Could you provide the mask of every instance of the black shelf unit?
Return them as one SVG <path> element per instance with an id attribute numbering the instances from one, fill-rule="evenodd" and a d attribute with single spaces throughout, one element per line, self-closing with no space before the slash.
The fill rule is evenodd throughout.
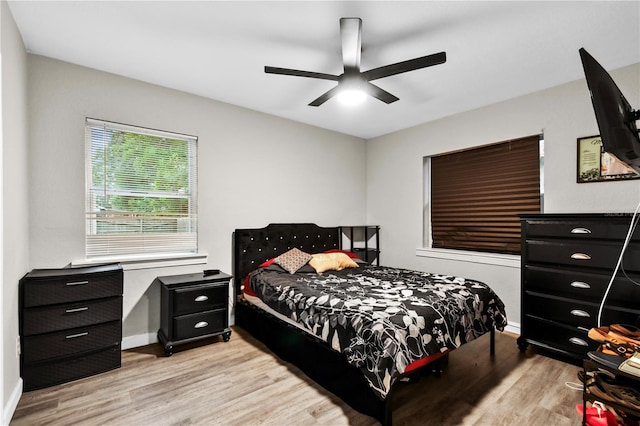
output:
<path id="1" fill-rule="evenodd" d="M 357 226 L 340 226 L 341 237 L 340 242 L 340 248 L 351 251 L 359 256 L 363 260 L 371 264 L 380 265 L 380 247 L 379 238 L 380 226 L 374 225 L 361 225 Z"/>

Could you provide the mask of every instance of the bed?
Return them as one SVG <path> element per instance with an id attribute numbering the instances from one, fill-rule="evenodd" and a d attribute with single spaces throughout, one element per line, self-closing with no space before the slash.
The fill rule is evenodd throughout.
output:
<path id="1" fill-rule="evenodd" d="M 233 239 L 234 263 L 234 284 L 236 291 L 235 323 L 258 339 L 282 359 L 295 365 L 316 382 L 362 413 L 373 417 L 383 424 L 392 424 L 392 393 L 400 381 L 431 368 L 451 351 L 465 343 L 486 334 L 491 336 L 490 352 L 493 356 L 495 329 L 502 330 L 507 323 L 503 303 L 487 285 L 473 280 L 368 264 L 349 252 L 341 250 L 341 232 L 339 227 L 320 227 L 314 224 L 271 224 L 264 228 L 235 230 Z M 309 264 L 309 254 L 315 254 Z"/>

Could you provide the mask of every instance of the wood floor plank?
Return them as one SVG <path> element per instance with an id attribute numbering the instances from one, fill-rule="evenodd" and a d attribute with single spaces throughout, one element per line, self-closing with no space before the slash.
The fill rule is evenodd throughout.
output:
<path id="1" fill-rule="evenodd" d="M 11 426 L 34 425 L 159 425 L 329 425 L 370 426 L 378 424 L 375 420 L 356 411 L 304 375 L 298 368 L 279 359 L 242 329 L 234 328 L 231 340 L 226 343 L 217 338 L 208 343 L 178 349 L 172 357 L 166 357 L 159 343 L 122 352 L 122 368 L 85 379 L 23 394 L 11 422 Z M 514 425 L 578 425 L 580 420 L 574 406 L 581 402 L 581 393 L 566 386 L 564 382 L 577 382 L 578 367 L 537 354 L 531 349 L 525 354 L 519 352 L 513 335 L 499 332 L 496 336 L 496 356 L 490 357 L 488 336 L 474 341 L 451 353 L 440 377 L 425 375 L 416 383 L 402 383 L 393 391 L 394 425 Z"/>

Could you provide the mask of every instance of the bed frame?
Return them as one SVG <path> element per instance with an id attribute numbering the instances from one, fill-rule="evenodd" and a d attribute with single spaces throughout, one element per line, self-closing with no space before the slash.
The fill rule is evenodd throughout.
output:
<path id="1" fill-rule="evenodd" d="M 340 227 L 322 227 L 309 223 L 296 224 L 271 224 L 264 228 L 254 229 L 236 229 L 233 237 L 234 269 L 233 273 L 236 298 L 235 311 L 235 324 L 247 331 L 263 343 L 280 358 L 297 366 L 310 378 L 340 398 L 356 410 L 377 419 L 384 425 L 392 425 L 392 407 L 391 402 L 395 387 L 390 390 L 384 402 L 373 392 L 359 369 L 349 364 L 343 355 L 331 349 L 327 343 L 279 319 L 267 314 L 242 299 L 242 283 L 247 274 L 257 268 L 263 262 L 295 247 L 305 252 L 314 253 L 340 248 L 341 242 Z M 440 371 L 439 359 L 405 375 L 410 377 L 429 371 Z M 491 333 L 491 355 L 494 355 L 494 329 Z"/>

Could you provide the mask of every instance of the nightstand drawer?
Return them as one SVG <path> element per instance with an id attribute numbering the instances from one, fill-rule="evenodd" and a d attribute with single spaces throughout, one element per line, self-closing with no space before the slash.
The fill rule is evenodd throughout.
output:
<path id="1" fill-rule="evenodd" d="M 527 304 L 526 311 L 530 315 L 573 326 L 589 329 L 597 326 L 597 319 L 599 307 L 598 303 L 554 297 L 527 292 Z M 605 305 L 602 315 L 602 324 L 609 324 L 612 322 L 607 322 L 607 318 L 615 318 L 616 322 L 635 325 L 640 318 L 640 311 L 634 311 L 627 309 Z"/>
<path id="2" fill-rule="evenodd" d="M 91 325 L 117 320 L 120 321 L 122 317 L 122 297 L 112 297 L 112 298 L 62 305 L 56 305 L 45 307 L 41 307 L 24 309 L 23 316 L 23 324 L 22 335 L 30 335 L 81 327 Z"/>
<path id="3" fill-rule="evenodd" d="M 118 269 L 110 272 L 104 272 L 93 274 L 85 274 L 61 276 L 53 276 L 46 278 L 35 277 L 30 280 L 29 285 L 25 287 L 22 295 L 24 307 L 29 307 L 67 303 L 82 300 L 96 299 L 122 295 L 123 287 L 122 270 Z"/>
<path id="4" fill-rule="evenodd" d="M 606 269 L 611 271 L 615 268 L 623 243 L 592 241 L 587 245 L 580 241 L 560 240 L 549 241 L 527 240 L 525 245 L 528 252 L 528 261 L 573 266 Z M 640 271 L 640 245 L 630 243 L 625 252 L 623 267 L 628 271 Z"/>
<path id="5" fill-rule="evenodd" d="M 179 316 L 174 318 L 175 340 L 187 339 L 219 332 L 227 328 L 228 320 L 228 313 L 227 309 L 219 309 L 217 310 L 209 311 L 193 314 Z"/>
<path id="6" fill-rule="evenodd" d="M 23 347 L 25 352 L 24 357 L 24 362 L 31 362 L 40 361 L 46 359 L 81 353 L 99 348 L 120 344 L 122 337 L 121 325 L 119 321 L 113 321 L 108 323 L 87 327 L 66 330 L 59 332 L 24 337 Z"/>
<path id="7" fill-rule="evenodd" d="M 534 318 L 530 318 L 527 314 L 524 325 L 527 330 L 527 338 L 550 348 L 557 349 L 574 354 L 579 354 L 582 358 L 589 350 L 595 350 L 600 344 L 588 338 L 588 331 L 578 329 L 578 328 L 555 323 Z"/>
<path id="8" fill-rule="evenodd" d="M 523 281 L 526 289 L 530 291 L 575 299 L 600 302 L 605 292 L 611 278 L 611 272 L 589 272 L 575 268 L 551 267 L 524 265 L 523 270 Z M 625 305 L 631 300 L 640 300 L 640 286 L 635 285 L 626 277 L 618 275 L 615 279 L 607 298 L 607 302 Z M 640 276 L 636 275 L 631 278 L 640 283 Z"/>
<path id="9" fill-rule="evenodd" d="M 55 385 L 82 378 L 121 367 L 121 348 L 119 343 L 118 345 L 87 354 L 76 358 L 64 358 L 58 359 L 48 362 L 40 362 L 32 364 L 29 368 L 22 371 L 22 375 L 24 383 L 24 390 L 29 391 Z"/>
<path id="10" fill-rule="evenodd" d="M 624 220 L 614 223 L 603 221 L 585 221 L 581 220 L 569 221 L 564 220 L 560 221 L 546 220 L 538 221 L 534 220 L 526 222 L 526 232 L 528 236 L 540 236 L 560 238 L 597 239 L 601 239 L 618 240 L 623 241 L 627 234 L 631 219 L 630 218 L 625 221 Z M 635 236 L 640 235 L 640 229 L 635 232 Z"/>
<path id="11" fill-rule="evenodd" d="M 175 289 L 174 304 L 174 314 L 177 315 L 200 312 L 217 308 L 225 307 L 228 303 L 228 282 L 214 284 L 206 284 L 195 286 L 191 286 L 184 288 Z"/>

